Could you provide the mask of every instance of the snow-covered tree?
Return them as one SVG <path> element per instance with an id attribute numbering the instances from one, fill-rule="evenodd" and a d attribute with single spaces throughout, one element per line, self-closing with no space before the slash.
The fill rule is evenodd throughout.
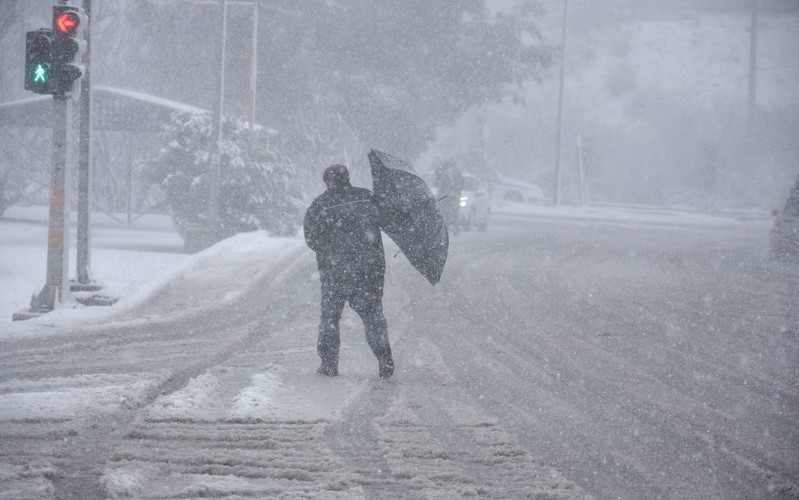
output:
<path id="1" fill-rule="evenodd" d="M 325 121 L 343 120 L 368 146 L 385 148 L 410 158 L 421 152 L 436 127 L 455 118 L 471 106 L 518 91 L 517 85 L 536 77 L 551 55 L 537 29 L 542 11 L 534 1 L 520 3 L 514 12 L 492 13 L 483 0 L 411 0 L 400 2 L 357 0 L 322 2 L 314 0 L 277 0 L 261 4 L 258 29 L 256 122 L 278 129 L 285 135 L 304 135 L 305 118 L 326 111 Z M 124 0 L 94 4 L 93 42 L 104 49 L 92 54 L 95 83 L 134 89 L 208 109 L 218 100 L 219 58 L 217 39 L 220 33 L 218 4 L 187 4 L 182 2 Z M 251 5 L 230 5 L 228 10 L 225 109 L 244 114 L 250 105 L 250 80 L 253 13 Z M 120 31 L 130 20 L 140 29 Z"/>
<path id="2" fill-rule="evenodd" d="M 228 119 L 223 122 L 223 138 L 220 149 L 221 154 L 219 184 L 219 210 L 217 223 L 222 234 L 259 229 L 264 229 L 277 234 L 291 234 L 297 230 L 303 204 L 292 161 L 269 147 L 264 129 L 251 130 L 245 121 L 238 119 Z M 144 164 L 143 176 L 151 182 L 161 185 L 178 229 L 185 235 L 194 228 L 210 226 L 209 206 L 212 183 L 216 182 L 216 170 L 211 160 L 211 117 L 207 114 L 176 113 L 163 132 L 164 145 L 157 157 Z"/>

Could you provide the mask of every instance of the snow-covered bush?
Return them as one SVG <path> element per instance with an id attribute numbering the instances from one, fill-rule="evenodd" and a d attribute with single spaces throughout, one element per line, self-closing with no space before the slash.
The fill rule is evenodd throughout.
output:
<path id="1" fill-rule="evenodd" d="M 160 186 L 164 191 L 176 225 L 185 237 L 193 230 L 212 230 L 220 236 L 231 235 L 237 232 L 261 229 L 282 235 L 295 233 L 298 228 L 303 205 L 292 162 L 278 152 L 269 148 L 265 130 L 251 130 L 246 122 L 240 119 L 225 119 L 222 128 L 221 155 L 219 176 L 211 157 L 211 116 L 206 114 L 176 113 L 162 132 L 163 145 L 157 157 L 146 163 L 142 172 L 145 179 Z M 215 183 L 218 188 L 218 214 L 215 221 L 210 212 L 210 195 Z"/>

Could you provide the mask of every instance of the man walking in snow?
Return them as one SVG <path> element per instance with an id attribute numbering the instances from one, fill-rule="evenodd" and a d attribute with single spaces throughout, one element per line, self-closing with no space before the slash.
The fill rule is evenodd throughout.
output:
<path id="1" fill-rule="evenodd" d="M 316 198 L 306 212 L 304 222 L 304 232 L 306 243 L 316 254 L 321 284 L 321 315 L 317 348 L 322 363 L 317 373 L 327 376 L 338 376 L 340 340 L 339 323 L 346 302 L 360 316 L 364 324 L 367 342 L 378 360 L 380 378 L 387 379 L 393 374 L 394 366 L 382 304 L 385 267 L 385 261 L 377 207 L 369 190 L 351 186 L 347 167 L 343 165 L 331 165 L 323 172 L 323 179 L 327 187 L 326 191 Z"/>

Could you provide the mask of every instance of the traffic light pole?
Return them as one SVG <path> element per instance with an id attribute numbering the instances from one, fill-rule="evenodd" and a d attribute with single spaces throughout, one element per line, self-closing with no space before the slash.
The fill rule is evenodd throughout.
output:
<path id="1" fill-rule="evenodd" d="M 85 69 L 80 96 L 79 155 L 78 160 L 78 194 L 76 272 L 77 288 L 84 289 L 92 283 L 91 268 L 90 243 L 90 226 L 91 174 L 92 98 L 90 76 L 90 52 L 91 48 L 90 35 L 90 22 L 84 28 L 84 39 L 86 43 L 86 50 L 83 58 Z M 83 10 L 91 20 L 91 0 L 83 0 Z"/>
<path id="2" fill-rule="evenodd" d="M 68 188 L 67 184 L 69 177 L 67 173 L 71 148 L 68 139 L 68 120 L 72 113 L 72 99 L 66 96 L 54 96 L 53 147 L 49 217 L 46 282 L 41 292 L 31 299 L 31 311 L 34 315 L 52 311 L 59 302 L 63 302 L 68 296 L 68 289 L 64 287 L 68 282 L 69 214 L 67 198 Z"/>
<path id="3" fill-rule="evenodd" d="M 757 58 L 758 28 L 759 0 L 751 0 L 750 44 L 748 79 L 748 113 L 750 124 L 754 115 L 756 103 L 757 67 Z"/>
<path id="4" fill-rule="evenodd" d="M 81 59 L 87 42 L 82 38 L 87 20 L 81 8 L 69 5 L 68 0 L 62 0 L 53 7 L 52 29 L 45 29 L 26 33 L 25 88 L 34 92 L 53 95 L 53 143 L 50 195 L 46 282 L 40 293 L 31 297 L 31 310 L 15 313 L 12 320 L 24 320 L 51 311 L 70 297 L 68 273 L 69 267 L 69 218 L 68 187 L 72 145 L 69 132 L 73 115 L 73 95 L 77 90 L 76 85 L 85 72 Z M 82 241 L 79 246 L 83 251 L 79 265 L 79 275 L 83 269 L 83 279 L 88 280 L 88 217 L 81 222 Z M 81 177 L 81 211 L 88 216 L 88 167 Z M 82 142 L 88 144 L 88 132 Z M 88 156 L 80 155 L 88 163 Z M 86 130 L 82 123 L 81 132 Z"/>

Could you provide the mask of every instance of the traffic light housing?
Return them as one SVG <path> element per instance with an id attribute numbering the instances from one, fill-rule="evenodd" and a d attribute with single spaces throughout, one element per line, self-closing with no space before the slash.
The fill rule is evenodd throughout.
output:
<path id="1" fill-rule="evenodd" d="M 53 80 L 52 69 L 51 47 L 52 43 L 52 30 L 41 29 L 34 31 L 26 32 L 25 81 L 24 88 L 40 94 L 50 94 Z"/>
<path id="2" fill-rule="evenodd" d="M 51 60 L 51 93 L 55 95 L 62 95 L 79 90 L 79 82 L 85 72 L 85 67 L 81 64 L 86 45 L 83 35 L 86 18 L 81 8 L 69 5 L 55 5 L 53 9 L 53 18 L 51 48 L 50 52 Z"/>

